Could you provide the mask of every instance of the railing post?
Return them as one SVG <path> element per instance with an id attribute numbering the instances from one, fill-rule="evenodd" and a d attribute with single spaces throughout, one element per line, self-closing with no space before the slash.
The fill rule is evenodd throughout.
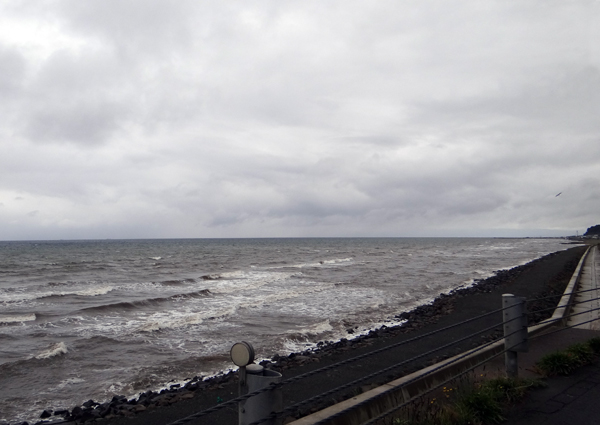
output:
<path id="1" fill-rule="evenodd" d="M 248 425 L 256 421 L 267 418 L 271 413 L 283 410 L 283 402 L 281 388 L 275 388 L 254 396 L 244 402 L 240 402 L 239 410 L 240 414 L 239 419 L 239 425 Z M 251 364 L 246 367 L 246 393 L 252 392 L 267 387 L 272 383 L 277 383 L 281 381 L 282 375 L 275 371 L 263 368 L 261 365 Z M 270 419 L 262 421 L 263 425 L 277 425 L 281 423 L 281 419 Z"/>
<path id="2" fill-rule="evenodd" d="M 528 352 L 528 339 L 527 318 L 526 303 L 525 298 L 517 297 L 512 294 L 503 294 L 502 297 L 504 330 L 505 354 L 505 360 L 506 376 L 516 378 L 518 375 L 518 352 Z"/>
<path id="3" fill-rule="evenodd" d="M 241 396 L 267 387 L 273 383 L 277 383 L 281 381 L 282 375 L 275 371 L 266 369 L 260 365 L 254 364 L 254 350 L 251 344 L 245 342 L 235 343 L 230 352 L 232 361 L 239 366 L 239 395 Z M 248 425 L 252 423 L 266 418 L 273 412 L 281 411 L 283 408 L 283 402 L 281 388 L 274 388 L 259 394 L 239 403 L 239 425 Z M 262 421 L 263 425 L 277 425 L 281 423 L 281 419 L 270 419 Z"/>

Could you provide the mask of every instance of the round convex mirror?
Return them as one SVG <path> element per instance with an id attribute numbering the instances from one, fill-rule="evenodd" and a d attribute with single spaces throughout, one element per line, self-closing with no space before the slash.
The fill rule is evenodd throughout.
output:
<path id="1" fill-rule="evenodd" d="M 254 361 L 255 354 L 254 349 L 251 344 L 243 341 L 233 345 L 230 351 L 231 361 L 232 359 L 233 363 L 240 367 L 246 366 Z"/>

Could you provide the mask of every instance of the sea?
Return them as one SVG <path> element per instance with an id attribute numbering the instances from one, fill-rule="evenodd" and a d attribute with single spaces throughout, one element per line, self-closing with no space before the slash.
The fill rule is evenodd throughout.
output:
<path id="1" fill-rule="evenodd" d="M 265 239 L 202 239 L 27 241 L 0 242 L 0 421 L 37 421 L 43 409 L 69 409 L 90 399 L 101 402 L 115 395 L 136 396 L 149 389 L 156 390 L 200 376 L 209 377 L 234 368 L 228 354 L 235 342 L 250 341 L 260 359 L 314 348 L 318 342 L 351 338 L 380 326 L 398 324 L 395 315 L 432 301 L 435 297 L 507 269 L 570 247 L 563 239 L 449 238 L 273 238 Z"/>

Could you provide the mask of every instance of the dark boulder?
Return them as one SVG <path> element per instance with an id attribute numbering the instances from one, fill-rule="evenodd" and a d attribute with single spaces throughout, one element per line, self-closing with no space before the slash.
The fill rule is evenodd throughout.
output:
<path id="1" fill-rule="evenodd" d="M 100 404 L 92 400 L 88 400 L 82 404 L 82 406 L 87 407 L 94 407 L 99 405 Z"/>

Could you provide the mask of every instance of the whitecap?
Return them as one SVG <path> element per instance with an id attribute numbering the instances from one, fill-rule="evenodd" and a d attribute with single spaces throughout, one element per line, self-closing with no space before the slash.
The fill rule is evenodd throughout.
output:
<path id="1" fill-rule="evenodd" d="M 148 321 L 136 329 L 139 332 L 152 332 L 161 330 L 183 328 L 194 325 L 202 324 L 206 320 L 211 320 L 218 319 L 229 316 L 235 313 L 237 307 L 233 306 L 217 310 L 209 311 L 201 313 L 193 312 L 166 312 L 156 313 L 151 316 Z"/>
<path id="2" fill-rule="evenodd" d="M 49 391 L 58 390 L 63 390 L 64 388 L 72 385 L 86 382 L 85 379 L 80 378 L 76 377 L 71 377 L 73 378 L 68 378 L 62 381 L 55 387 L 49 389 Z"/>
<path id="3" fill-rule="evenodd" d="M 7 292 L 0 294 L 0 302 L 15 303 L 22 303 L 26 301 L 35 301 L 35 300 L 53 297 L 60 297 L 73 295 L 80 296 L 92 296 L 103 295 L 115 289 L 113 286 L 104 286 L 102 287 L 92 287 L 83 289 L 77 288 L 73 288 L 69 290 L 57 291 L 48 291 L 28 293 L 18 291 L 7 293 Z"/>
<path id="4" fill-rule="evenodd" d="M 15 323 L 22 322 L 35 321 L 36 319 L 36 315 L 32 313 L 33 314 L 22 314 L 6 316 L 0 316 L 0 323 Z"/>
<path id="5" fill-rule="evenodd" d="M 309 263 L 303 263 L 290 265 L 267 267 L 271 269 L 290 268 L 310 268 L 319 267 L 327 265 L 349 265 L 353 264 L 353 260 L 352 256 L 347 258 L 341 258 L 326 260 L 321 260 L 317 262 Z"/>
<path id="6" fill-rule="evenodd" d="M 114 288 L 110 286 L 94 288 L 89 288 L 84 290 L 78 291 L 73 292 L 74 295 L 85 296 L 95 296 L 102 295 L 106 294 L 114 289 Z M 69 293 L 65 293 L 63 294 L 59 294 L 62 295 L 69 295 Z"/>
<path id="7" fill-rule="evenodd" d="M 36 359 L 46 359 L 67 353 L 68 351 L 66 344 L 64 342 L 61 342 L 54 344 L 45 351 L 36 356 Z"/>
<path id="8" fill-rule="evenodd" d="M 310 335 L 318 335 L 327 332 L 333 331 L 334 329 L 328 318 L 327 320 L 313 324 L 313 325 L 300 331 L 301 334 Z"/>

